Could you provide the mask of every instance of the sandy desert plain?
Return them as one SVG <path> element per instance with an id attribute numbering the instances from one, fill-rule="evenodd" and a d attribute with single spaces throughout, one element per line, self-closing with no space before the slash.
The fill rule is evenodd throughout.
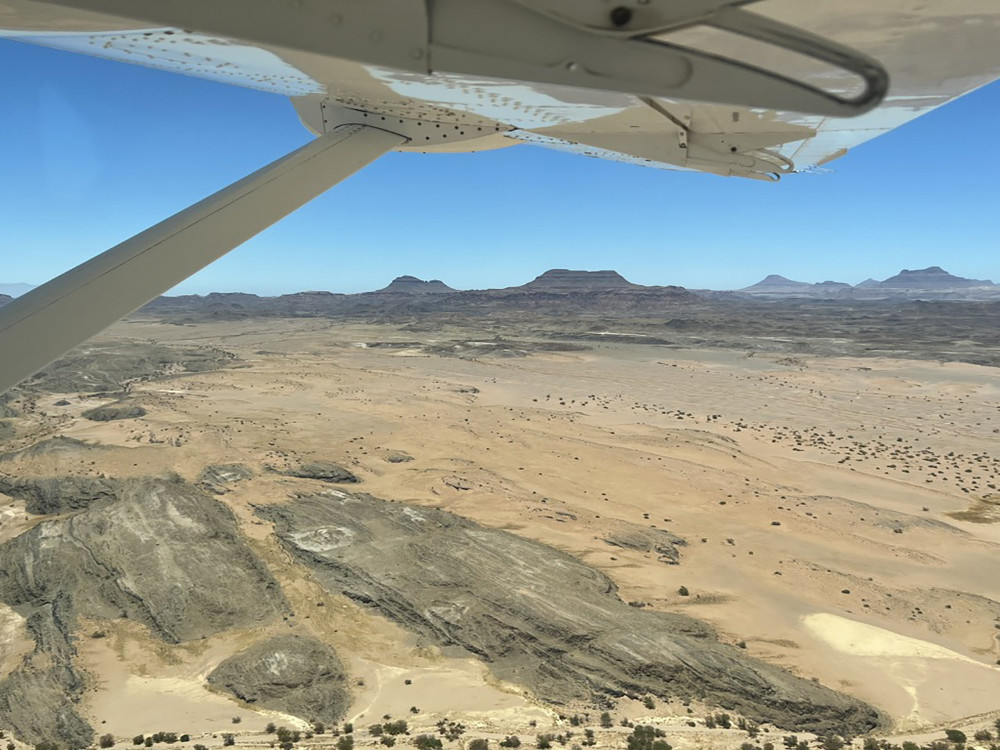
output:
<path id="1" fill-rule="evenodd" d="M 708 624 L 729 653 L 776 666 L 875 707 L 874 737 L 927 743 L 954 727 L 971 735 L 1000 719 L 1000 383 L 996 369 L 968 363 L 631 344 L 625 330 L 566 345 L 468 322 L 418 326 L 321 319 L 256 319 L 176 325 L 137 315 L 77 351 L 86 386 L 62 393 L 58 382 L 20 390 L 12 402 L 0 462 L 0 543 L 35 532 L 44 550 L 72 537 L 71 517 L 102 505 L 58 506 L 47 514 L 27 512 L 33 479 L 163 477 L 205 487 L 205 467 L 240 464 L 247 475 L 217 477 L 214 497 L 234 514 L 236 533 L 279 585 L 284 604 L 244 622 L 185 636 L 143 604 L 145 614 L 117 616 L 102 604 L 76 604 L 67 661 L 76 676 L 68 704 L 100 735 L 110 733 L 122 748 L 137 734 L 172 730 L 205 745 L 275 746 L 268 722 L 308 731 L 306 717 L 241 701 L 207 676 L 231 655 L 273 636 L 294 633 L 333 646 L 343 666 L 343 719 L 301 744 L 333 745 L 333 727 L 351 721 L 357 746 L 379 746 L 366 727 L 387 717 L 408 721 L 410 737 L 438 733 L 438 721 L 462 722 L 466 733 L 445 747 L 518 735 L 528 748 L 547 732 L 579 745 L 591 727 L 597 747 L 625 747 L 629 721 L 661 728 L 673 748 L 733 748 L 819 734 L 762 724 L 762 733 L 705 727 L 705 714 L 751 715 L 753 698 L 725 696 L 728 664 L 718 661 L 714 684 L 702 696 L 687 682 L 642 683 L 644 666 L 604 695 L 593 685 L 575 694 L 538 664 L 509 667 L 500 654 L 470 644 L 476 637 L 443 635 L 463 615 L 418 607 L 419 594 L 387 604 L 363 588 L 435 568 L 434 545 L 413 552 L 406 537 L 387 544 L 340 591 L 337 565 L 306 565 L 306 557 L 350 544 L 360 531 L 329 527 L 308 537 L 277 510 L 298 498 L 367 503 L 385 499 L 412 517 L 436 508 L 559 551 L 555 568 L 578 561 L 611 580 L 624 618 L 680 614 Z M 43 586 L 29 570 L 33 593 L 14 596 L 7 571 L 0 581 L 0 668 L 8 718 L 17 715 L 16 674 L 34 659 L 35 677 L 54 663 L 30 617 L 59 586 L 78 586 L 70 556 L 64 570 Z M 127 558 L 147 561 L 151 591 L 166 587 L 155 565 L 175 564 L 151 524 Z M 537 595 L 522 588 L 521 552 L 500 561 L 482 587 L 516 597 Z M 156 353 L 222 350 L 235 358 L 193 371 Z M 106 403 L 142 406 L 141 417 L 94 421 L 82 413 Z M 148 351 L 148 372 L 115 375 L 115 354 Z M 588 639 L 546 651 L 586 670 Z M 294 468 L 332 461 L 360 481 L 349 483 Z M 218 582 L 181 579 L 176 595 Z M 118 583 L 138 601 L 143 581 Z M 741 673 L 731 677 L 752 695 L 755 682 Z M 108 531 L 96 547 L 126 544 Z M 609 711 L 613 727 L 600 726 L 600 711 Z M 629 684 L 655 685 L 642 694 Z M 452 594 L 438 581 L 442 602 Z"/>

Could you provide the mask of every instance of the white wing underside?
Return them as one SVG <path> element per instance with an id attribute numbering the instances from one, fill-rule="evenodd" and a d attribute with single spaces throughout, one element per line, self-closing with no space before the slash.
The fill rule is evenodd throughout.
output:
<path id="1" fill-rule="evenodd" d="M 755 176 L 768 172 L 805 171 L 839 157 L 851 149 L 1000 76 L 1000 4 L 992 0 L 819 0 L 770 0 L 753 4 L 754 11 L 854 47 L 880 61 L 890 73 L 891 89 L 881 106 L 856 118 L 840 118 L 673 100 L 566 87 L 454 75 L 415 73 L 174 29 L 143 29 L 119 19 L 21 0 L 0 0 L 0 37 L 172 71 L 292 97 L 306 126 L 322 133 L 321 105 L 330 103 L 381 114 L 481 128 L 485 136 L 446 145 L 405 144 L 400 150 L 438 151 L 474 151 L 525 142 L 591 156 L 669 169 L 691 169 L 727 175 Z M 669 39 L 710 51 L 721 50 L 778 71 L 795 67 L 797 75 L 823 87 L 850 89 L 853 79 L 836 80 L 836 72 L 715 30 L 698 27 L 673 34 Z"/>

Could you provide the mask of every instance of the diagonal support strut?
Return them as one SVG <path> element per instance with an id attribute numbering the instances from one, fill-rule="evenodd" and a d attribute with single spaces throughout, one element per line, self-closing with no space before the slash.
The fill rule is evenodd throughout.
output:
<path id="1" fill-rule="evenodd" d="M 0 394 L 75 347 L 185 279 L 408 139 L 398 134 L 365 125 L 346 125 L 331 131 L 265 167 L 69 271 L 0 308 Z"/>

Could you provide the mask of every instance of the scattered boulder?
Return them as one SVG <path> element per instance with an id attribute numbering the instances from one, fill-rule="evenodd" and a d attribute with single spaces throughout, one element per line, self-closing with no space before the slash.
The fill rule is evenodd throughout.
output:
<path id="1" fill-rule="evenodd" d="M 335 723 L 342 719 L 350 703 L 350 697 L 342 664 L 333 649 L 314 638 L 301 635 L 288 634 L 274 637 L 253 646 L 223 661 L 207 678 L 210 685 L 226 690 L 245 702 L 254 706 L 285 712 L 312 721 Z"/>
<path id="2" fill-rule="evenodd" d="M 123 401 L 118 401 L 92 408 L 82 412 L 82 416 L 87 419 L 92 421 L 105 422 L 126 419 L 140 418 L 146 415 L 147 411 L 140 405 Z"/>

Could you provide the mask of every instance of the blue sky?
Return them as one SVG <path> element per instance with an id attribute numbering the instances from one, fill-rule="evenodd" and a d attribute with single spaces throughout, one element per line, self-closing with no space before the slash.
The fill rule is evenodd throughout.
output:
<path id="1" fill-rule="evenodd" d="M 468 155 L 390 154 L 182 284 L 173 293 L 236 291 L 275 294 L 311 289 L 352 292 L 376 289 L 402 274 L 441 279 L 458 289 L 520 285 L 549 268 L 614 269 L 636 283 L 724 289 L 746 286 L 773 272 L 802 281 L 883 279 L 905 268 L 939 265 L 959 275 L 1000 281 L 999 150 L 995 134 L 1000 115 L 1000 85 L 993 84 L 865 145 L 830 165 L 833 174 L 790 176 L 777 185 L 620 165 L 526 146 Z M 0 282 L 42 282 L 134 234 L 306 142 L 309 137 L 285 98 L 171 74 L 0 40 Z"/>

